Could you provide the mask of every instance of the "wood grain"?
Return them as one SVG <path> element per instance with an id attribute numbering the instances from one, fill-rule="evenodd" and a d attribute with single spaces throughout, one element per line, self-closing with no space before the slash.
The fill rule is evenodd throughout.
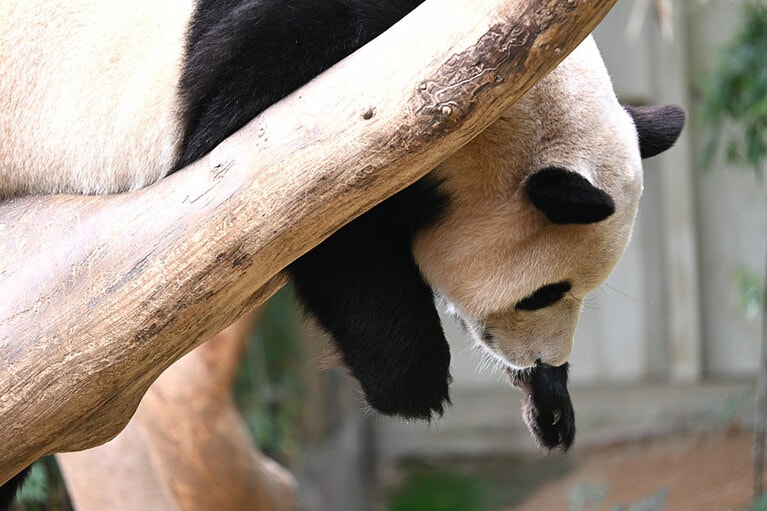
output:
<path id="1" fill-rule="evenodd" d="M 52 196 L 16 199 L 0 205 L 0 426 L 3 436 L 0 464 L 0 482 L 45 454 L 95 446 L 114 436 L 125 425 L 151 382 L 171 363 L 260 303 L 286 281 L 280 270 L 348 221 L 417 179 L 485 128 L 568 53 L 596 26 L 615 0 L 429 0 L 392 29 L 303 88 L 271 108 L 192 166 L 139 192 L 105 197 Z"/>

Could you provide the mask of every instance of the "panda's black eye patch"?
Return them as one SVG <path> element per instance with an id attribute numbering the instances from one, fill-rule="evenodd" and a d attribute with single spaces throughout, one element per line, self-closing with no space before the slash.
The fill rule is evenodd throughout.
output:
<path id="1" fill-rule="evenodd" d="M 544 308 L 553 304 L 562 298 L 565 294 L 571 290 L 571 284 L 566 281 L 556 283 L 543 286 L 533 293 L 516 304 L 515 309 L 522 310 L 532 311 Z"/>

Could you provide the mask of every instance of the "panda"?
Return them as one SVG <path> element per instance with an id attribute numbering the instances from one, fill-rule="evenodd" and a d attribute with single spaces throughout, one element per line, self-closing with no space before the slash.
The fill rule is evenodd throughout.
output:
<path id="1" fill-rule="evenodd" d="M 434 302 L 441 303 L 462 323 L 467 335 L 505 368 L 512 382 L 527 394 L 524 415 L 537 440 L 546 447 L 570 447 L 574 433 L 574 417 L 567 390 L 567 362 L 583 297 L 606 279 L 629 240 L 642 186 L 641 160 L 672 147 L 684 124 L 684 113 L 678 106 L 621 107 L 594 42 L 589 38 L 487 130 L 423 178 L 344 227 L 288 268 L 299 301 L 330 335 L 347 368 L 360 383 L 368 403 L 383 414 L 429 420 L 449 405 L 450 355 Z M 68 193 L 91 194 L 118 193 L 142 188 L 194 162 L 269 106 L 387 29 L 423 0 L 134 0 L 5 0 L 0 13 L 0 202 L 30 194 Z M 8 503 L 23 479 L 23 472 L 0 489 L 0 509 Z"/>

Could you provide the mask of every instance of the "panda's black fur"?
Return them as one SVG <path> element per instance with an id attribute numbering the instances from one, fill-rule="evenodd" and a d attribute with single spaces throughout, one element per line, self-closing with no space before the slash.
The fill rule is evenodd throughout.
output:
<path id="1" fill-rule="evenodd" d="M 230 134 L 244 125 L 265 109 L 380 34 L 413 9 L 424 0 L 199 0 L 189 31 L 188 44 L 180 89 L 185 102 L 184 115 L 187 128 L 181 155 L 175 168 L 180 168 L 200 158 Z"/>
<path id="2" fill-rule="evenodd" d="M 327 241 L 289 267 L 296 294 L 303 305 L 332 336 L 346 366 L 360 382 L 370 405 L 386 414 L 425 419 L 442 412 L 448 396 L 450 354 L 432 298 L 432 291 L 422 278 L 411 253 L 411 235 L 437 217 L 448 200 L 427 177 L 340 230 Z M 360 0 L 242 1 L 202 0 L 190 28 L 186 62 L 181 81 L 186 131 L 177 170 L 200 158 L 260 112 L 369 41 L 417 6 L 422 0 L 390 0 L 371 2 Z"/>
<path id="3" fill-rule="evenodd" d="M 413 235 L 438 220 L 450 207 L 450 198 L 435 179 L 426 177 L 346 226 L 288 268 L 299 300 L 331 335 L 348 369 L 359 380 L 370 406 L 386 414 L 425 419 L 441 413 L 449 402 L 450 354 L 433 301 L 433 293 L 415 262 L 412 245 Z M 420 0 L 198 0 L 189 28 L 183 69 L 178 90 L 181 97 L 180 113 L 185 132 L 174 170 L 178 170 L 209 152 L 213 147 L 271 105 L 369 41 L 420 4 Z M 575 435 L 574 417 L 567 389 L 567 364 L 554 368 L 544 364 L 520 371 L 509 369 L 509 378 L 526 392 L 525 419 L 542 446 L 569 448 Z M 590 223 L 611 215 L 611 200 L 579 175 L 555 168 L 527 182 L 527 197 L 555 223 Z M 667 130 L 658 134 L 658 125 L 665 122 L 668 113 L 653 117 L 655 110 L 628 110 L 634 117 L 646 157 L 668 148 L 677 137 L 683 120 L 669 121 Z M 6 509 L 28 473 L 29 468 L 0 487 L 0 509 Z M 583 188 L 579 196 L 552 194 L 545 180 L 575 182 Z"/>

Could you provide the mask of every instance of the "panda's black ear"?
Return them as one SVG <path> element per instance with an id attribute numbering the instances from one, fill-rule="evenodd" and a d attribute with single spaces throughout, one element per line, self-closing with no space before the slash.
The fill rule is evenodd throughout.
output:
<path id="1" fill-rule="evenodd" d="M 292 264 L 290 268 L 297 296 L 307 310 L 331 336 L 347 368 L 360 383 L 369 404 L 381 413 L 409 418 L 431 419 L 434 414 L 442 415 L 445 405 L 449 403 L 450 353 L 433 300 L 432 291 L 424 281 L 413 259 L 410 229 L 392 226 L 386 213 L 374 209 L 344 227 L 319 246 Z"/>
<path id="2" fill-rule="evenodd" d="M 587 224 L 594 223 L 604 220 L 615 212 L 614 202 L 608 194 L 592 185 L 587 179 L 577 173 L 558 167 L 550 167 L 539 170 L 527 178 L 524 184 L 525 189 L 532 203 L 547 216 L 550 221 L 556 224 Z"/>
<path id="3" fill-rule="evenodd" d="M 623 107 L 632 117 L 636 127 L 639 140 L 641 158 L 648 158 L 656 155 L 670 148 L 677 140 L 684 126 L 686 117 L 684 109 L 679 105 L 645 106 L 627 106 Z"/>

